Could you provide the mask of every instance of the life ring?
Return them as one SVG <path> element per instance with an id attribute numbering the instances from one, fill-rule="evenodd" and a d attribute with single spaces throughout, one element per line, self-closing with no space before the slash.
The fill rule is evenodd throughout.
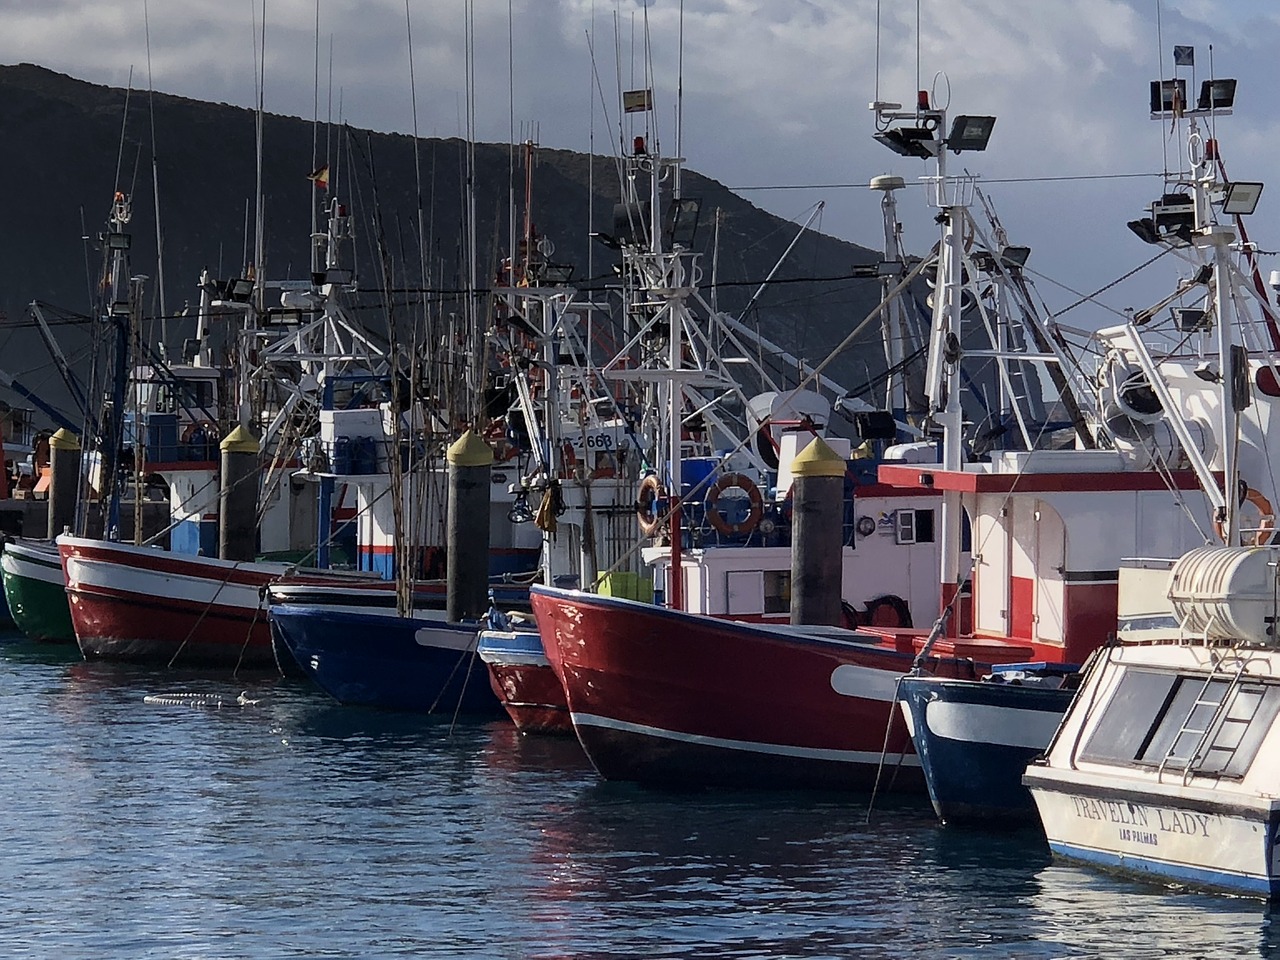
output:
<path id="1" fill-rule="evenodd" d="M 1271 540 L 1275 526 L 1276 519 L 1274 509 L 1266 497 L 1256 490 L 1250 487 L 1245 487 L 1242 501 L 1251 504 L 1260 514 L 1259 526 L 1254 530 L 1251 544 L 1248 537 L 1242 536 L 1242 545 L 1263 546 Z M 1225 542 L 1226 538 L 1223 520 L 1215 517 L 1214 524 L 1218 538 Z"/>
<path id="2" fill-rule="evenodd" d="M 748 477 L 739 473 L 725 473 L 710 488 L 705 499 L 705 504 L 707 520 L 715 530 L 724 535 L 737 535 L 748 534 L 756 528 L 763 515 L 763 502 L 761 494 L 755 483 Z M 723 491 L 735 487 L 743 491 L 749 500 L 749 508 L 747 516 L 740 523 L 732 524 L 715 508 Z"/>
<path id="3" fill-rule="evenodd" d="M 641 482 L 635 507 L 638 522 L 641 532 L 646 536 L 652 536 L 658 529 L 661 517 L 660 503 L 665 495 L 660 482 L 656 474 L 649 474 Z"/>
<path id="4" fill-rule="evenodd" d="M 191 443 L 197 431 L 203 431 L 207 440 L 214 441 L 218 440 L 219 429 L 217 424 L 209 420 L 197 420 L 188 423 L 181 434 L 180 441 L 183 445 Z"/>
<path id="5" fill-rule="evenodd" d="M 864 611 L 859 616 L 860 625 L 907 628 L 912 628 L 912 619 L 908 604 L 901 598 L 895 595 L 883 595 L 867 602 Z"/>

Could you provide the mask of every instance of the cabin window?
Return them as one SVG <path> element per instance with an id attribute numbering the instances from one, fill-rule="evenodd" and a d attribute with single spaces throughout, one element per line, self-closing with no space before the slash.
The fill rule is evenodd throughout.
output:
<path id="1" fill-rule="evenodd" d="M 1280 685 L 1253 681 L 1238 683 L 1232 691 L 1229 678 L 1214 679 L 1206 686 L 1204 676 L 1187 676 L 1132 669 L 1126 671 L 1097 728 L 1081 753 L 1081 759 L 1159 767 L 1168 758 L 1172 769 L 1182 771 L 1190 764 L 1196 773 L 1239 779 L 1245 775 L 1280 708 Z M 1226 698 L 1225 710 L 1217 707 Z M 1198 751 L 1198 762 L 1191 763 Z"/>
<path id="2" fill-rule="evenodd" d="M 764 613 L 789 613 L 791 605 L 791 571 L 764 571 L 763 576 L 764 598 Z"/>
<path id="3" fill-rule="evenodd" d="M 900 509 L 895 512 L 895 541 L 899 544 L 934 543 L 934 510 L 920 510 Z"/>

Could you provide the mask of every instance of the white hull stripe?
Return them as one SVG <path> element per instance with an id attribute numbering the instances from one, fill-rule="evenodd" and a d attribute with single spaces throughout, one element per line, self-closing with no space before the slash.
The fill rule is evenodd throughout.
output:
<path id="1" fill-rule="evenodd" d="M 0 566 L 11 576 L 48 583 L 60 587 L 65 587 L 65 580 L 60 566 L 51 566 L 12 555 L 7 552 L 0 554 Z"/>
<path id="2" fill-rule="evenodd" d="M 1056 731 L 1062 716 L 1058 713 L 996 706 L 935 701 L 927 704 L 925 715 L 928 728 L 935 736 L 957 741 L 1026 748 L 1045 749 Z"/>
<path id="3" fill-rule="evenodd" d="M 92 594 L 108 593 L 119 599 L 135 594 L 143 604 L 157 597 L 194 603 L 236 607 L 252 610 L 260 606 L 259 586 L 165 573 L 69 556 L 67 560 L 67 586 L 71 591 Z M 266 604 L 262 600 L 261 605 L 265 616 Z"/>
<path id="4" fill-rule="evenodd" d="M 726 739 L 680 732 L 572 711 L 571 720 L 575 726 L 593 726 L 638 735 L 721 749 L 810 760 L 817 760 L 853 764 L 879 764 L 882 755 L 877 751 L 859 751 L 801 747 L 788 745 Z M 920 767 L 919 758 L 913 755 L 902 757 L 902 766 Z M 898 761 L 895 756 L 892 761 L 897 765 Z"/>

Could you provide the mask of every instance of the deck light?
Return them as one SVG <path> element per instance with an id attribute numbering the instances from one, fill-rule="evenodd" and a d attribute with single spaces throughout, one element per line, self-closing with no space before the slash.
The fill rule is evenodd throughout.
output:
<path id="1" fill-rule="evenodd" d="M 934 139 L 931 129 L 924 127 L 896 127 L 874 134 L 874 138 L 898 154 L 907 157 L 915 157 L 926 159 L 937 156 L 939 145 Z"/>
<path id="2" fill-rule="evenodd" d="M 1186 107 L 1186 81 L 1183 79 L 1152 81 L 1150 85 L 1150 110 L 1153 117 L 1169 114 L 1180 114 Z"/>
<path id="3" fill-rule="evenodd" d="M 1019 268 L 1024 267 L 1031 252 L 1030 246 L 1006 246 L 1001 253 L 1001 262 L 1008 268 Z"/>
<path id="4" fill-rule="evenodd" d="M 996 120 L 993 116 L 962 116 L 956 116 L 946 141 L 947 148 L 957 153 L 964 151 L 982 151 L 986 149 Z"/>
<path id="5" fill-rule="evenodd" d="M 1234 101 L 1237 83 L 1236 79 L 1211 79 L 1202 82 L 1197 105 L 1198 110 L 1226 110 L 1232 108 Z"/>
<path id="6" fill-rule="evenodd" d="M 1259 201 L 1264 184 L 1260 182 L 1246 182 L 1240 181 L 1227 184 L 1223 204 L 1223 213 L 1230 215 L 1248 215 L 1254 212 Z"/>

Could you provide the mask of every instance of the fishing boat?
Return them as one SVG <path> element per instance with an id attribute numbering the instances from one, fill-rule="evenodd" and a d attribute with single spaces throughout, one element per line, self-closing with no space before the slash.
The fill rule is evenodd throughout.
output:
<path id="1" fill-rule="evenodd" d="M 1239 432 L 1224 417 L 1222 369 L 1244 376 L 1243 354 L 1222 354 L 1213 334 L 1228 324 L 1264 353 L 1280 344 L 1268 298 L 1247 243 L 1237 252 L 1229 239 L 1211 240 L 1218 228 L 1208 197 L 1223 198 L 1227 189 L 1217 140 L 1206 153 L 1197 153 L 1202 138 L 1195 119 L 1228 113 L 1219 103 L 1187 113 L 1185 129 L 1196 170 L 1175 172 L 1149 218 L 1129 224 L 1144 240 L 1173 250 L 1188 264 L 1173 295 L 1094 335 L 1097 451 L 1035 452 L 1028 461 L 993 458 L 990 464 L 929 473 L 936 486 L 957 492 L 974 523 L 974 635 L 1021 639 L 1031 644 L 1041 665 L 1024 670 L 1018 683 L 957 683 L 916 670 L 900 684 L 901 700 L 939 817 L 946 820 L 1035 821 L 1037 809 L 1021 780 L 1026 764 L 1044 751 L 1072 700 L 1073 668 L 1108 640 L 1115 628 L 1123 557 L 1176 556 L 1222 533 L 1222 476 L 1237 472 L 1244 485 L 1249 540 L 1268 541 L 1276 494 L 1268 453 L 1272 396 L 1259 387 Z M 1166 124 L 1176 118 L 1165 87 L 1153 87 L 1152 116 Z M 1251 276 L 1232 265 L 1242 255 Z"/>
<path id="2" fill-rule="evenodd" d="M 661 605 L 535 585 L 530 596 L 546 654 L 563 685 L 574 730 L 598 771 L 607 778 L 692 783 L 871 785 L 883 768 L 904 768 L 898 786 L 920 778 L 904 727 L 891 724 L 899 667 L 923 657 L 939 675 L 978 677 L 1000 663 L 1069 658 L 1079 645 L 1095 643 L 1089 628 L 1108 625 L 1105 595 L 1115 584 L 1064 576 L 1041 596 L 1043 627 L 1023 634 L 973 635 L 965 607 L 964 536 L 959 490 L 945 478 L 963 474 L 1006 495 L 1016 477 L 1043 474 L 1027 483 L 1026 517 L 1036 529 L 1035 499 L 1054 491 L 1087 489 L 1098 472 L 1121 472 L 1117 454 L 1085 450 L 1066 465 L 1064 453 L 1036 443 L 1050 424 L 1010 409 L 1002 428 L 1021 448 L 990 451 L 1003 473 L 986 464 L 963 471 L 964 414 L 959 364 L 964 355 L 1006 361 L 1016 374 L 1001 377 L 1001 396 L 1024 392 L 1037 378 L 1026 361 L 1052 362 L 1067 370 L 1051 340 L 1040 346 L 1041 329 L 1015 340 L 1012 329 L 992 321 L 985 347 L 974 348 L 959 320 L 968 309 L 983 311 L 988 287 L 1012 304 L 1026 281 L 1008 266 L 1017 262 L 1002 233 L 966 217 L 975 178 L 948 178 L 942 169 L 930 182 L 944 232 L 936 258 L 897 279 L 904 286 L 928 267 L 936 269 L 928 377 L 931 425 L 943 430 L 943 451 L 927 440 L 890 447 L 869 490 L 853 489 L 854 534 L 845 552 L 843 597 L 854 610 L 851 625 L 791 626 L 784 578 L 767 569 L 742 567 L 723 580 L 704 576 L 697 545 L 689 545 L 689 566 L 678 525 L 685 503 L 664 506 L 663 518 L 672 525 L 653 590 Z M 946 114 L 929 107 L 925 96 L 919 106 L 928 123 L 895 105 L 877 104 L 877 119 L 890 126 L 910 120 L 929 133 L 940 168 L 945 151 L 983 148 L 986 140 L 970 132 L 971 118 L 959 118 L 947 137 Z M 678 318 L 681 303 L 694 302 L 678 245 L 669 251 L 636 248 L 633 271 L 661 279 L 652 290 L 677 290 L 666 308 Z M 877 627 L 867 615 L 878 596 L 910 590 L 914 615 L 948 610 L 932 630 L 899 620 Z M 1169 498 L 1162 481 L 1125 474 L 1114 485 L 1132 511 L 1147 487 Z M 745 603 L 721 617 L 688 609 L 719 595 Z M 1046 507 L 1041 529 L 1045 551 L 1063 539 L 1061 519 Z M 1065 601 L 1086 613 L 1064 625 L 1047 617 L 1049 605 Z M 979 238 L 987 256 L 967 273 L 963 262 L 971 238 Z M 882 491 L 898 498 L 860 516 Z M 917 556 L 888 551 L 909 544 L 930 548 Z M 1069 573 L 1089 560 L 1083 552 L 1064 566 Z M 675 469 L 666 489 L 683 489 Z M 1065 428 L 1077 435 L 1079 417 L 1070 417 Z M 1090 605 L 1099 608 L 1098 625 L 1088 620 Z M 682 371 L 675 354 L 665 373 Z M 685 414 L 677 408 L 667 419 L 678 424 Z M 667 462 L 681 463 L 676 443 Z"/>
<path id="3" fill-rule="evenodd" d="M 65 535 L 57 539 L 76 638 L 86 658 L 200 666 L 275 667 L 263 588 L 292 569 L 289 564 L 222 561 L 217 558 L 176 554 L 155 548 Z"/>
<path id="4" fill-rule="evenodd" d="M 34 640 L 61 643 L 75 643 L 61 562 L 56 545 L 48 541 L 19 538 L 5 542 L 0 558 L 0 574 L 3 578 L 4 595 L 15 624 L 26 636 Z"/>
<path id="5" fill-rule="evenodd" d="M 935 516 L 939 495 L 929 490 L 902 491 L 875 483 L 874 458 L 906 427 L 891 413 L 850 397 L 847 389 L 706 301 L 692 277 L 690 243 L 698 220 L 699 200 L 679 194 L 679 163 L 651 157 L 641 138 L 628 160 L 606 245 L 620 252 L 621 301 L 613 327 L 575 300 L 535 302 L 536 310 L 518 306 L 540 294 L 517 287 L 511 313 L 532 318 L 535 352 L 514 366 L 530 371 L 519 420 L 540 427 L 533 449 L 547 448 L 520 480 L 533 497 L 554 489 L 561 509 L 544 536 L 542 584 L 577 587 L 606 596 L 648 600 L 694 614 L 768 623 L 787 621 L 791 560 L 791 463 L 818 437 L 851 461 L 843 565 L 847 622 L 910 627 L 913 614 L 937 609 Z M 569 732 L 567 697 L 533 624 L 482 631 L 479 646 L 497 692 L 517 726 L 525 732 Z M 655 184 L 668 174 L 676 186 L 666 215 Z M 588 332 L 610 331 L 620 348 L 600 353 Z M 672 490 L 680 493 L 681 522 L 673 527 L 667 510 Z M 788 388 L 788 375 L 798 369 L 814 387 Z M 899 235 L 889 215 L 886 231 L 896 245 Z M 884 185 L 887 207 L 892 212 L 892 189 Z M 503 352 L 521 355 L 510 341 Z"/>
<path id="6" fill-rule="evenodd" d="M 353 289 L 351 271 L 342 267 L 340 251 L 351 235 L 349 216 L 339 201 L 328 200 L 326 229 L 312 242 L 316 262 L 309 281 L 269 284 L 252 271 L 224 283 L 201 275 L 198 328 L 188 363 L 173 365 L 158 357 L 132 366 L 120 358 L 108 437 L 121 437 L 134 454 L 131 464 L 115 459 L 116 444 L 98 437 L 104 454 L 84 469 L 95 489 L 112 492 L 102 498 L 108 540 L 66 534 L 58 540 L 76 639 L 85 658 L 128 659 L 181 665 L 265 667 L 275 666 L 262 587 L 296 568 L 296 562 L 256 562 L 257 554 L 301 555 L 320 538 L 328 542 L 335 504 L 318 496 L 314 486 L 292 481 L 307 440 L 297 428 L 315 421 L 325 396 L 331 400 L 341 381 L 385 375 L 385 356 L 347 316 L 343 298 Z M 219 457 L 230 452 L 257 456 L 246 476 L 255 523 L 243 525 L 247 536 L 236 547 L 242 559 L 219 556 L 219 500 Z M 136 526 L 133 544 L 119 543 L 118 501 L 131 489 L 136 503 L 144 499 L 143 478 L 159 478 L 166 490 L 171 523 L 163 529 L 174 550 L 163 551 Z M 212 366 L 209 332 L 217 315 L 239 319 L 239 334 L 259 345 L 240 354 L 254 359 L 231 371 Z M 294 324 L 260 330 L 269 286 Z M 128 211 L 113 217 L 112 232 L 123 232 Z M 234 402 L 220 391 L 234 381 Z M 109 246 L 116 258 L 124 243 Z M 251 422 L 261 439 L 245 428 Z M 222 416 L 233 405 L 237 415 Z"/>

